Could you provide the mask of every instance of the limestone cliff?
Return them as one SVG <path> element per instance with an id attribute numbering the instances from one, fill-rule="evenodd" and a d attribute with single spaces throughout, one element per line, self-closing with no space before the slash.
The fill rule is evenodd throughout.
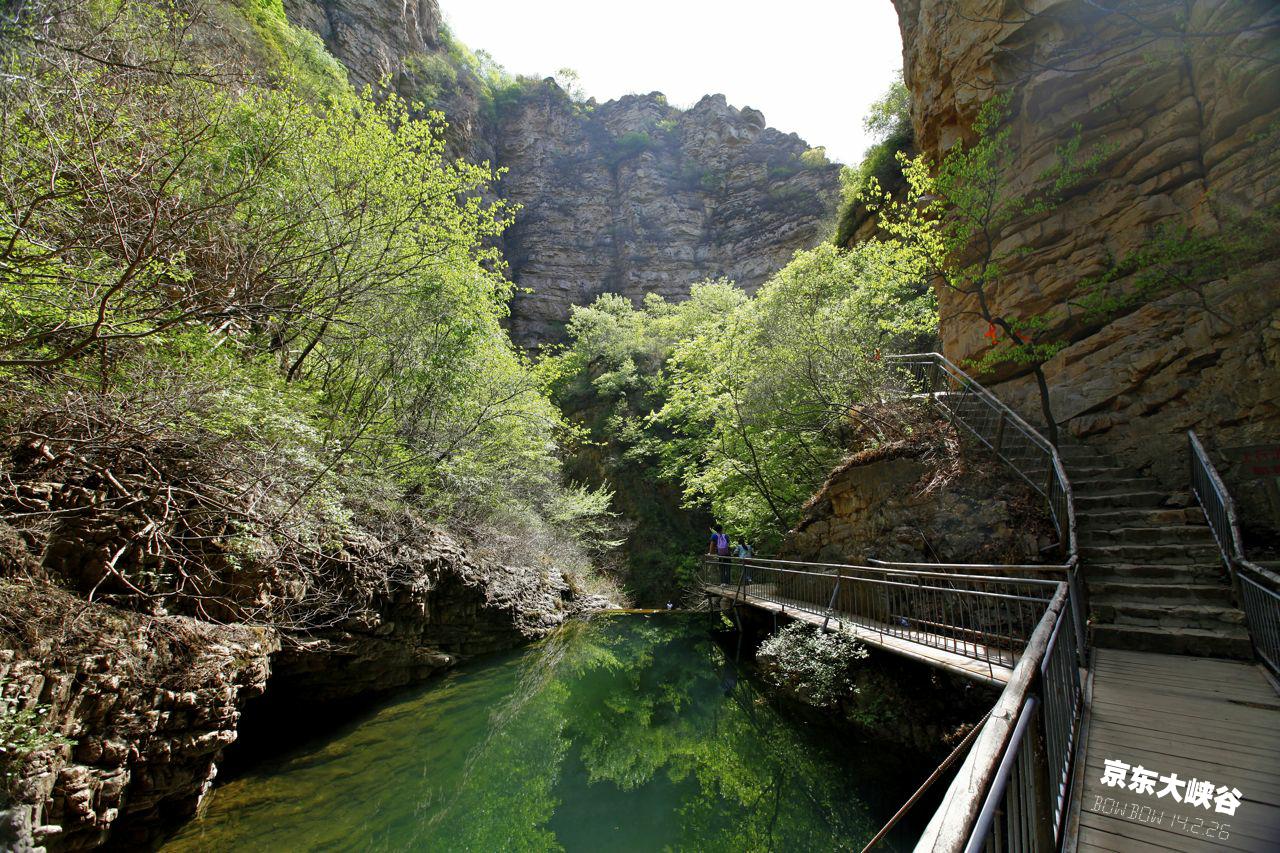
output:
<path id="1" fill-rule="evenodd" d="M 695 281 L 725 275 L 750 291 L 787 262 L 796 250 L 814 246 L 826 236 L 834 209 L 839 167 L 808 151 L 800 137 L 769 128 L 759 110 L 731 107 L 722 95 L 708 95 L 687 111 L 671 107 L 660 93 L 627 96 L 602 104 L 572 101 L 553 81 L 523 81 L 494 102 L 451 57 L 439 28 L 440 14 L 434 0 L 405 4 L 381 0 L 285 0 L 290 20 L 317 32 L 360 84 L 390 73 L 398 90 L 443 110 L 450 122 L 449 138 L 457 154 L 507 170 L 497 191 L 522 208 L 502 244 L 514 282 L 524 291 L 513 300 L 511 328 L 514 339 L 526 347 L 557 339 L 572 305 L 586 304 L 603 292 L 621 293 L 637 301 L 650 292 L 672 299 L 684 298 Z"/>
<path id="2" fill-rule="evenodd" d="M 37 751 L 16 767 L 0 760 L 1 780 L 40 844 L 67 851 L 103 844 L 141 845 L 194 812 L 215 777 L 225 749 L 239 738 L 243 719 L 260 727 L 280 724 L 280 706 L 313 717 L 326 703 L 367 696 L 419 681 L 475 655 L 509 648 L 544 636 L 579 610 L 599 608 L 607 602 L 575 595 L 555 570 L 498 565 L 471 557 L 454 539 L 434 530 L 410 541 L 361 543 L 364 553 L 341 619 L 308 628 L 213 623 L 184 616 L 145 614 L 87 601 L 51 584 L 0 580 L 0 706 L 19 707 L 48 706 L 49 726 L 73 742 Z M 297 715 L 283 724 L 296 727 Z"/>
<path id="3" fill-rule="evenodd" d="M 556 567 L 508 564 L 491 545 L 470 549 L 411 510 L 351 506 L 353 522 L 326 554 L 309 548 L 307 560 L 291 565 L 276 554 L 227 561 L 217 538 L 196 536 L 179 521 L 201 498 L 171 511 L 157 526 L 153 554 L 137 546 L 139 513 L 163 518 L 157 508 L 175 481 L 162 445 L 139 446 L 136 456 L 113 455 L 114 487 L 96 475 L 94 462 L 72 454 L 24 454 L 21 441 L 0 448 L 11 490 L 0 502 L 0 630 L 0 712 L 46 705 L 49 729 L 75 742 L 37 750 L 17 763 L 0 752 L 0 803 L 14 799 L 39 841 L 55 849 L 77 849 L 105 842 L 142 843 L 175 821 L 190 817 L 217 772 L 224 748 L 238 740 L 244 722 L 269 727 L 275 708 L 291 706 L 312 717 L 322 705 L 374 694 L 422 680 L 474 655 L 509 648 L 544 636 L 579 611 L 608 605 L 602 600 L 578 594 Z M 203 578 L 201 593 L 189 597 L 171 587 L 149 593 L 121 579 L 149 574 Z M 133 498 L 125 503 L 112 499 L 110 487 L 128 489 Z M 175 560 L 172 545 L 190 546 L 189 560 Z M 216 489 L 205 470 L 199 489 Z M 144 470 L 156 474 L 149 484 L 140 479 Z"/>
<path id="4" fill-rule="evenodd" d="M 1140 4 L 1121 13 L 1084 0 L 1045 0 L 1031 4 L 988 0 L 895 0 L 904 41 L 905 78 L 912 93 L 916 139 L 922 151 L 935 158 L 967 133 L 981 103 L 998 91 L 1010 94 L 1011 135 L 1017 155 L 1004 165 L 1006 183 L 1016 191 L 1032 185 L 1079 122 L 1084 145 L 1108 151 L 1098 171 L 1057 209 L 1004 222 L 996 239 L 1004 247 L 1027 251 L 992 290 L 996 315 L 1047 313 L 1066 347 L 1046 364 L 1056 418 L 1077 436 L 1106 442 L 1130 463 L 1145 466 L 1171 483 L 1184 480 L 1184 430 L 1193 426 L 1216 448 L 1277 440 L 1280 424 L 1280 263 L 1266 257 L 1246 269 L 1168 289 L 1101 323 L 1085 324 L 1069 306 L 1080 282 L 1148 245 L 1163 224 L 1197 227 L 1212 235 L 1228 218 L 1254 215 L 1280 202 L 1280 157 L 1276 156 L 1280 117 L 1280 10 L 1268 0 L 1181 0 Z M 988 344 L 969 297 L 940 293 L 943 349 L 959 362 L 981 355 Z M 1032 382 L 1004 372 L 999 394 L 1037 416 Z"/>
<path id="5" fill-rule="evenodd" d="M 650 292 L 673 300 L 687 296 L 691 283 L 724 275 L 751 291 L 797 251 L 820 242 L 833 202 L 836 165 L 801 161 L 808 146 L 797 137 L 767 127 L 759 111 L 733 108 L 722 95 L 707 96 L 687 112 L 670 107 L 661 95 L 628 96 L 583 111 L 549 81 L 500 115 L 496 140 L 497 162 L 511 171 L 501 182 L 505 195 L 524 206 L 504 243 L 514 282 L 531 291 L 517 296 L 512 307 L 512 336 L 525 345 L 555 339 L 572 306 L 586 304 L 603 292 L 620 293 L 638 302 Z"/>

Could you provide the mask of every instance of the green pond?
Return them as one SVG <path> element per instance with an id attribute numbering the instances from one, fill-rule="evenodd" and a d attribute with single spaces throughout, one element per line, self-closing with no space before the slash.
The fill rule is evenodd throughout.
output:
<path id="1" fill-rule="evenodd" d="M 930 768 L 783 715 L 761 694 L 711 638 L 709 617 L 687 614 L 616 614 L 575 622 L 537 646 L 462 668 L 417 690 L 396 696 L 343 727 L 264 761 L 210 793 L 200 817 L 188 824 L 162 848 L 173 851 L 315 850 L 450 851 L 860 850 Z M 905 849 L 914 825 L 886 849 Z"/>

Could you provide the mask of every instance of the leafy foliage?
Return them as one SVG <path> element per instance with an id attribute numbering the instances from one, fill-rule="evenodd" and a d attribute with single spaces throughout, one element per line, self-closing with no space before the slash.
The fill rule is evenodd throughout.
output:
<path id="1" fill-rule="evenodd" d="M 869 656 L 866 648 L 855 638 L 843 631 L 824 632 L 809 623 L 796 621 L 785 626 L 762 643 L 756 657 L 768 660 L 769 666 L 764 670 L 766 680 L 778 687 L 803 697 L 808 703 L 821 708 L 833 707 L 855 692 L 854 670 L 858 662 Z"/>
<path id="2" fill-rule="evenodd" d="M 889 374 L 879 354 L 912 346 L 933 335 L 936 319 L 932 291 L 925 285 L 919 260 L 894 241 L 874 241 L 847 251 L 828 246 L 800 253 L 751 299 L 726 280 L 696 285 L 689 300 L 676 306 L 651 296 L 639 310 L 620 297 L 607 296 L 573 314 L 568 348 L 553 360 L 555 397 L 567 410 L 591 413 L 590 435 L 607 446 L 605 469 L 616 487 L 618 474 L 632 466 L 647 477 L 650 499 L 677 483 L 687 509 L 711 512 L 739 537 L 767 547 L 794 523 L 804 503 L 841 457 L 858 420 L 868 417 L 864 405 L 876 401 Z M 904 425 L 877 421 L 876 430 L 895 431 Z M 690 531 L 695 548 L 705 547 L 702 535 Z"/>
<path id="3" fill-rule="evenodd" d="M 52 727 L 48 717 L 50 705 L 38 703 L 21 703 L 19 699 L 4 698 L 5 681 L 0 678 L 0 805 L 3 801 L 2 796 L 17 777 L 17 765 L 30 754 L 54 747 L 75 743 Z"/>
<path id="4" fill-rule="evenodd" d="M 873 185 L 893 191 L 903 183 L 903 175 L 898 160 L 899 152 L 911 153 L 914 147 L 914 131 L 910 114 L 910 95 L 900 73 L 881 98 L 872 104 L 863 122 L 865 129 L 878 140 L 867 149 L 859 166 L 844 166 L 840 173 L 841 199 L 838 208 L 836 230 L 832 240 L 836 246 L 843 246 L 849 243 L 858 224 L 860 215 L 865 208 L 864 192 Z"/>
<path id="5" fill-rule="evenodd" d="M 526 359 L 513 348 L 500 324 L 511 291 L 492 243 L 511 220 L 504 203 L 485 201 L 494 172 L 445 157 L 442 115 L 419 115 L 394 93 L 342 91 L 317 104 L 284 73 L 274 86 L 228 83 L 192 22 L 171 8 L 137 1 L 100 5 L 38 25 L 5 58 L 12 81 L 0 96 L 0 161 L 18 166 L 0 176 L 0 366 L 9 435 L 39 450 L 29 476 L 67 460 L 104 481 L 114 501 L 162 488 L 131 447 L 184 457 L 182 484 L 200 499 L 174 498 L 106 568 L 118 586 L 139 595 L 192 594 L 201 602 L 219 588 L 219 577 L 193 579 L 181 571 L 180 549 L 152 541 L 187 512 L 186 538 L 225 549 L 213 570 L 230 572 L 271 559 L 282 536 L 291 542 L 298 566 L 336 552 L 359 525 L 352 508 L 374 493 L 381 504 L 400 502 L 481 536 L 503 556 L 583 568 L 588 557 L 576 539 L 594 540 L 609 494 L 562 485 L 559 445 L 567 427 Z M 120 58 L 103 62 L 92 49 L 66 50 L 66 42 L 112 47 Z M 210 530 L 209 518 L 237 518 L 232 530 Z"/>
<path id="6" fill-rule="evenodd" d="M 1031 366 L 1040 388 L 1042 409 L 1051 439 L 1057 441 L 1056 425 L 1049 405 L 1048 388 L 1041 366 L 1066 344 L 1043 335 L 1051 327 L 1044 317 L 996 315 L 991 307 L 990 291 L 1026 251 L 998 238 L 1003 227 L 1019 218 L 1045 214 L 1061 204 L 1067 192 L 1079 186 L 1109 154 L 1104 147 L 1082 154 L 1081 127 L 1056 149 L 1056 162 L 1039 177 L 1032 188 L 1021 192 L 1009 187 L 1006 166 L 1013 156 L 1007 122 L 1008 96 L 996 96 L 984 103 L 975 122 L 972 142 L 955 144 L 938 165 L 935 174 L 923 156 L 912 159 L 899 155 L 909 188 L 904 199 L 896 199 L 873 181 L 865 191 L 868 207 L 878 214 L 880 227 L 915 249 L 931 277 L 942 286 L 975 301 L 978 315 L 993 330 L 1003 331 L 1003 339 L 980 364 L 984 369 L 1002 361 Z"/>

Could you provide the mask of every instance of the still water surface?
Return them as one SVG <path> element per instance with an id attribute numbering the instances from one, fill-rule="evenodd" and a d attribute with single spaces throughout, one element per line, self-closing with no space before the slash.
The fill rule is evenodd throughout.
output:
<path id="1" fill-rule="evenodd" d="M 927 769 L 900 767 L 890 751 L 849 743 L 777 713 L 709 637 L 707 616 L 617 614 L 573 623 L 542 644 L 465 668 L 390 701 L 345 728 L 266 762 L 211 793 L 202 817 L 190 823 L 163 848 L 169 851 L 324 850 L 463 851 L 857 850 L 874 834 Z"/>

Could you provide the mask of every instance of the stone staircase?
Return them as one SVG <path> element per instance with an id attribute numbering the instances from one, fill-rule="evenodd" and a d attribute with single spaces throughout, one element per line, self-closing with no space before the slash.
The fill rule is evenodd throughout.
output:
<path id="1" fill-rule="evenodd" d="M 1100 647 L 1204 656 L 1248 659 L 1253 655 L 1242 612 L 1234 605 L 1230 583 L 1211 532 L 1198 505 L 1180 506 L 1156 481 L 1119 465 L 1113 456 L 1094 447 L 1064 444 L 1060 452 L 1074 491 L 1081 568 L 1089 593 L 1091 630 L 1094 643 Z"/>

